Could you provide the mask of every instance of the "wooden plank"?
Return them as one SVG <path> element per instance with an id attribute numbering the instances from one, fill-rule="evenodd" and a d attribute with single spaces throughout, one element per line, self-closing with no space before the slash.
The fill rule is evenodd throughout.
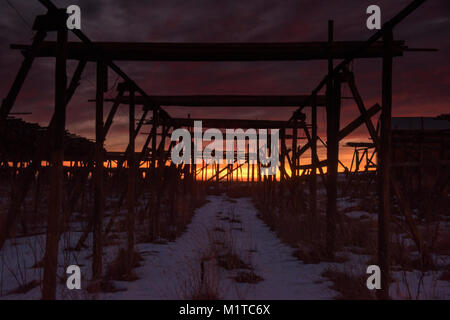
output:
<path id="1" fill-rule="evenodd" d="M 292 147 L 292 163 L 290 164 L 292 173 L 292 177 L 294 178 L 294 183 L 295 187 L 297 186 L 297 182 L 298 168 L 297 169 L 298 163 L 298 157 L 297 153 L 298 149 L 297 145 L 298 137 L 297 120 L 294 120 L 294 127 L 292 131 L 292 137 L 291 141 Z"/>
<path id="2" fill-rule="evenodd" d="M 326 186 L 327 194 L 326 217 L 326 249 L 328 257 L 334 257 L 335 252 L 336 232 L 337 200 L 337 181 L 339 142 L 338 135 L 339 131 L 340 111 L 340 83 L 339 74 L 332 78 L 333 68 L 333 60 L 331 56 L 328 62 L 328 78 L 326 90 L 327 94 L 327 107 L 326 111 L 327 121 L 327 180 Z M 334 31 L 334 25 L 333 21 L 329 21 L 328 26 L 328 38 L 330 45 L 333 43 Z"/>
<path id="3" fill-rule="evenodd" d="M 157 233 L 159 232 L 156 211 L 156 191 L 157 193 L 156 168 L 157 156 L 156 152 L 157 144 L 157 137 L 159 122 L 159 113 L 155 108 L 153 111 L 152 123 L 151 154 L 151 161 L 150 176 L 151 180 L 149 201 L 150 205 L 148 209 L 148 228 L 149 226 L 148 234 L 154 236 L 152 237 L 157 237 Z"/>
<path id="4" fill-rule="evenodd" d="M 282 209 L 284 205 L 284 200 L 283 202 L 284 196 L 285 176 L 284 174 L 286 169 L 285 170 L 286 160 L 286 142 L 285 138 L 286 134 L 284 127 L 280 131 L 280 141 L 281 145 L 280 160 L 280 195 L 281 201 L 280 205 Z"/>
<path id="5" fill-rule="evenodd" d="M 392 30 L 388 30 L 384 33 L 383 38 L 385 45 L 385 54 L 383 58 L 382 81 L 382 109 L 380 119 L 380 146 L 378 154 L 378 189 L 379 201 L 378 224 L 378 264 L 381 270 L 381 290 L 377 290 L 377 296 L 381 299 L 389 299 L 390 258 L 390 247 L 389 243 L 390 237 L 390 230 L 389 226 L 390 222 L 391 202 L 390 196 L 391 154 L 391 124 L 392 102 L 392 69 L 393 59 L 391 55 L 391 47 L 393 39 L 393 35 Z"/>
<path id="6" fill-rule="evenodd" d="M 135 111 L 134 96 L 135 94 L 134 89 L 130 89 L 130 94 L 129 121 L 129 151 L 127 152 L 128 156 L 128 181 L 127 206 L 128 210 L 127 221 L 128 228 L 127 237 L 127 244 L 128 262 L 127 260 L 128 272 L 130 273 L 133 267 L 134 253 L 134 244 L 135 238 L 134 234 L 135 224 L 135 219 L 136 175 L 135 148 L 135 140 L 136 136 L 135 131 Z"/>
<path id="7" fill-rule="evenodd" d="M 315 225 L 317 217 L 317 170 L 314 164 L 318 161 L 317 148 L 317 109 L 314 107 L 316 99 L 314 95 L 313 100 L 313 104 L 311 110 L 311 125 L 312 123 L 311 132 L 311 161 L 312 167 L 310 177 L 310 193 L 309 197 L 310 203 L 310 213 L 313 224 Z"/>
<path id="8" fill-rule="evenodd" d="M 290 61 L 313 60 L 327 60 L 330 56 L 334 59 L 344 59 L 351 55 L 357 58 L 382 58 L 383 51 L 382 42 L 375 42 L 371 44 L 363 51 L 355 52 L 366 42 L 362 41 L 335 41 L 331 47 L 327 42 L 295 42 L 265 43 L 164 43 L 134 42 L 92 42 L 101 52 L 101 56 L 116 61 L 237 61 Z M 86 59 L 94 61 L 100 58 L 98 53 L 92 50 L 90 45 L 80 42 L 69 42 L 69 59 Z M 55 41 L 45 41 L 37 53 L 38 57 L 55 57 Z M 401 56 L 407 48 L 403 41 L 395 41 L 393 49 L 394 55 Z M 24 51 L 28 50 L 28 45 L 12 44 L 10 48 Z"/>
<path id="9" fill-rule="evenodd" d="M 105 88 L 105 80 L 107 67 L 103 62 L 98 62 L 97 65 L 96 88 L 96 115 L 95 130 L 96 134 L 95 157 L 94 182 L 94 203 L 93 222 L 93 252 L 92 275 L 93 280 L 99 280 L 102 274 L 102 237 L 104 206 L 104 188 L 103 184 L 104 164 L 104 159 L 103 150 L 105 134 L 103 120 L 103 112 L 104 105 L 103 100 Z"/>
<path id="10" fill-rule="evenodd" d="M 294 128 L 295 125 L 286 121 L 262 120 L 254 120 L 232 119 L 204 119 L 182 118 L 173 118 L 166 122 L 175 126 L 180 127 L 194 127 L 194 121 L 202 121 L 202 128 L 232 128 L 251 129 L 249 128 L 258 129 L 265 129 Z M 303 123 L 299 123 L 296 127 L 302 127 L 305 125 Z M 148 124 L 152 124 L 154 120 L 151 120 L 146 123 Z"/>
<path id="11" fill-rule="evenodd" d="M 304 105 L 308 106 L 311 104 L 309 95 L 172 95 L 168 96 L 160 95 L 153 95 L 148 97 L 140 96 L 135 97 L 137 105 L 157 106 L 172 107 L 170 106 L 183 107 L 296 107 Z M 326 96 L 317 96 L 315 105 L 319 107 L 324 107 L 326 103 Z M 125 96 L 118 99 L 106 100 L 109 101 L 118 101 L 123 104 L 129 104 L 129 97 Z"/>
<path id="12" fill-rule="evenodd" d="M 66 72 L 67 52 L 67 29 L 61 28 L 57 33 L 57 49 L 55 75 L 55 95 L 54 128 L 50 140 L 50 160 L 48 209 L 46 243 L 44 261 L 44 273 L 43 280 L 42 299 L 47 300 L 55 300 L 56 294 L 58 254 L 59 232 L 58 228 L 60 215 L 62 206 L 63 190 L 63 174 L 64 140 L 66 113 L 66 90 L 67 76 Z"/>

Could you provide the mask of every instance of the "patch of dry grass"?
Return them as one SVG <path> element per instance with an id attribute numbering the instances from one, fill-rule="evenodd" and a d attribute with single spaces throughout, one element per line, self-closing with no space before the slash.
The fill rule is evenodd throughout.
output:
<path id="1" fill-rule="evenodd" d="M 366 283 L 366 279 L 365 275 L 358 275 L 349 270 L 342 271 L 335 268 L 329 267 L 322 274 L 322 276 L 327 278 L 334 283 L 330 288 L 340 293 L 337 299 L 346 300 L 372 300 L 376 298 L 375 294 L 367 288 Z"/>
<path id="2" fill-rule="evenodd" d="M 15 289 L 8 293 L 9 294 L 24 294 L 30 291 L 36 287 L 40 285 L 40 281 L 36 280 L 33 280 L 29 282 L 19 286 Z"/>
<path id="3" fill-rule="evenodd" d="M 445 281 L 450 282 L 450 268 L 447 270 L 443 271 L 439 279 Z"/>
<path id="4" fill-rule="evenodd" d="M 106 280 L 127 281 L 133 281 L 138 279 L 138 278 L 134 271 L 129 269 L 131 264 L 131 268 L 135 268 L 140 266 L 140 263 L 143 259 L 139 252 L 134 252 L 133 257 L 133 261 L 130 263 L 129 260 L 128 253 L 125 249 L 121 248 L 118 253 L 115 259 L 108 265 L 105 277 Z"/>
<path id="5" fill-rule="evenodd" d="M 235 253 L 231 252 L 226 252 L 228 253 L 218 255 L 217 258 L 217 264 L 221 267 L 227 270 L 240 269 L 251 269 L 251 266 L 243 261 L 240 257 L 240 256 Z"/>
<path id="6" fill-rule="evenodd" d="M 322 247 L 318 246 L 319 249 L 314 250 L 310 249 L 309 250 L 305 248 L 298 249 L 293 252 L 293 256 L 301 261 L 306 264 L 317 264 L 322 262 L 326 262 L 343 263 L 349 260 L 346 255 L 336 255 L 333 257 L 329 257 L 326 252 L 326 250 Z"/>
<path id="7" fill-rule="evenodd" d="M 252 193 L 251 194 L 251 189 L 248 185 L 243 183 L 244 184 L 237 184 L 233 185 L 226 191 L 226 195 L 230 198 L 236 198 L 251 197 Z"/>
<path id="8" fill-rule="evenodd" d="M 264 280 L 261 276 L 257 275 L 254 271 L 239 271 L 236 276 L 232 278 L 237 282 L 240 283 L 244 283 L 255 284 L 260 282 Z"/>

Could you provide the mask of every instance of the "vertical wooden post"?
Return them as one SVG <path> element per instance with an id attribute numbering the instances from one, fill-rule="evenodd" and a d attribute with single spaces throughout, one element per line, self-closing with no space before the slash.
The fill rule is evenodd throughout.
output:
<path id="1" fill-rule="evenodd" d="M 201 180 L 203 183 L 204 179 L 204 170 L 205 162 L 203 158 L 202 157 L 201 170 Z"/>
<path id="2" fill-rule="evenodd" d="M 62 208 L 63 186 L 64 135 L 65 131 L 66 108 L 66 98 L 67 72 L 66 68 L 67 56 L 67 29 L 61 26 L 57 33 L 57 44 L 55 76 L 55 106 L 54 115 L 55 123 L 54 130 L 51 135 L 50 148 L 50 155 L 49 182 L 50 182 L 48 202 L 48 215 L 46 241 L 46 249 L 44 259 L 44 270 L 42 298 L 45 300 L 56 299 L 57 272 L 58 252 L 59 235 L 58 226 L 59 216 Z"/>
<path id="3" fill-rule="evenodd" d="M 392 100 L 392 49 L 393 35 L 392 30 L 386 30 L 383 36 L 384 48 L 382 79 L 382 109 L 380 119 L 380 147 L 378 155 L 378 171 L 379 179 L 378 184 L 379 202 L 378 225 L 378 261 L 381 272 L 381 290 L 377 290 L 377 294 L 380 299 L 389 299 L 390 254 L 389 249 L 390 231 L 389 233 L 390 213 L 390 174 L 391 152 L 391 122 Z"/>
<path id="4" fill-rule="evenodd" d="M 104 93 L 106 90 L 107 65 L 98 60 L 97 64 L 96 95 L 96 134 L 95 157 L 94 184 L 95 184 L 94 195 L 94 208 L 93 217 L 94 221 L 93 226 L 93 255 L 92 274 L 93 280 L 97 280 L 101 277 L 102 271 L 102 223 L 104 211 L 104 187 L 103 183 L 104 173 L 104 161 L 103 148 L 105 136 L 104 131 L 103 117 L 104 99 Z"/>
<path id="5" fill-rule="evenodd" d="M 312 167 L 311 165 L 310 184 L 310 212 L 313 225 L 317 217 L 317 177 L 316 170 L 317 172 L 316 163 L 316 159 L 318 159 L 317 152 L 317 114 L 316 97 L 314 94 L 311 109 L 311 126 L 312 124 L 311 133 L 311 161 Z"/>
<path id="6" fill-rule="evenodd" d="M 254 161 L 252 161 L 251 168 L 251 179 L 252 185 L 255 181 L 255 166 Z"/>
<path id="7" fill-rule="evenodd" d="M 155 237 L 158 232 L 157 227 L 156 216 L 154 208 L 156 201 L 156 186 L 157 182 L 156 173 L 156 165 L 157 157 L 156 153 L 157 135 L 157 131 L 159 121 L 159 117 L 158 110 L 154 107 L 153 112 L 151 139 L 151 166 L 149 178 L 151 188 L 150 189 L 150 200 L 149 200 L 151 204 L 148 211 L 148 227 L 149 235 Z M 186 171 L 184 167 L 184 180 L 183 184 L 185 187 Z"/>
<path id="8" fill-rule="evenodd" d="M 285 128 L 281 128 L 280 133 L 281 146 L 280 171 L 280 201 L 281 208 L 284 208 L 284 197 L 286 165 L 286 135 L 286 130 Z M 275 175 L 275 179 L 276 181 L 276 177 Z"/>
<path id="9" fill-rule="evenodd" d="M 246 153 L 247 167 L 247 185 L 250 185 L 250 139 L 251 139 L 250 137 L 247 143 Z"/>
<path id="10" fill-rule="evenodd" d="M 268 197 L 271 210 L 272 210 L 273 200 L 273 182 L 272 184 L 273 179 L 273 175 L 268 175 L 268 172 L 266 167 L 266 172 L 265 176 L 267 177 L 268 191 Z M 272 141 L 272 137 L 270 134 L 271 131 L 268 130 L 267 135 L 267 143 L 265 151 L 267 154 L 267 151 L 270 156 L 272 153 L 271 143 Z"/>
<path id="11" fill-rule="evenodd" d="M 191 193 L 191 197 L 195 198 L 196 196 L 196 186 L 197 166 L 196 161 L 197 161 L 194 150 L 194 126 L 191 131 L 191 179 L 191 190 L 190 188 Z"/>
<path id="12" fill-rule="evenodd" d="M 335 252 L 336 214 L 337 216 L 337 182 L 338 156 L 339 142 L 338 138 L 339 126 L 338 109 L 339 107 L 340 97 L 335 95 L 340 89 L 340 85 L 335 77 L 332 77 L 333 67 L 333 59 L 330 57 L 328 61 L 328 74 L 327 89 L 326 93 L 327 97 L 327 163 L 327 199 L 326 222 L 326 250 L 329 257 L 333 257 Z M 328 26 L 328 40 L 331 48 L 333 41 L 334 24 L 333 21 L 329 21 Z"/>
<path id="13" fill-rule="evenodd" d="M 153 109 L 153 124 L 152 133 L 153 135 L 151 139 L 152 144 L 151 148 L 152 152 L 152 170 L 151 172 L 153 176 L 155 174 L 157 157 L 156 152 L 157 141 L 158 121 L 159 123 L 158 115 L 158 111 L 155 109 Z"/>
<path id="14" fill-rule="evenodd" d="M 130 89 L 129 121 L 129 149 L 128 168 L 128 187 L 127 189 L 128 193 L 127 197 L 128 215 L 128 235 L 127 239 L 128 257 L 128 269 L 130 273 L 133 266 L 134 254 L 134 238 L 135 216 L 135 200 L 136 174 L 135 151 L 135 94 L 134 85 Z M 153 149 L 153 153 L 155 152 Z"/>
<path id="15" fill-rule="evenodd" d="M 260 143 L 260 136 L 258 131 L 257 138 L 257 170 L 258 182 L 261 182 L 261 169 L 260 152 L 261 152 L 260 149 L 261 148 Z"/>
<path id="16" fill-rule="evenodd" d="M 215 168 L 216 179 L 216 182 L 219 182 L 219 163 L 216 163 L 215 166 L 216 170 Z"/>
<path id="17" fill-rule="evenodd" d="M 291 169 L 292 178 L 294 182 L 294 187 L 296 190 L 297 186 L 297 154 L 298 134 L 298 128 L 297 130 L 298 121 L 296 118 L 294 121 L 294 127 L 292 130 L 292 162 L 291 162 L 293 167 Z"/>

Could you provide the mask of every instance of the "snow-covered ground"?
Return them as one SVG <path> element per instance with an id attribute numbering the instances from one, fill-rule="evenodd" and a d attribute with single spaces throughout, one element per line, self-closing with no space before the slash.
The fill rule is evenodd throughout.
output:
<path id="1" fill-rule="evenodd" d="M 251 269 L 237 269 L 227 270 L 219 266 L 214 258 L 204 261 L 204 277 L 217 292 L 219 298 L 226 299 L 329 299 L 334 297 L 337 293 L 327 288 L 332 284 L 320 276 L 326 264 L 306 265 L 292 256 L 293 249 L 282 243 L 257 216 L 257 212 L 249 198 L 229 199 L 224 196 L 208 196 L 209 202 L 197 210 L 186 232 L 174 242 L 164 244 L 146 243 L 137 244 L 136 248 L 144 259 L 135 271 L 139 279 L 131 282 L 115 282 L 116 287 L 127 290 L 111 293 L 99 293 L 92 295 L 82 290 L 77 292 L 66 289 L 63 280 L 58 286 L 58 297 L 64 299 L 85 299 L 89 298 L 102 299 L 181 299 L 190 297 L 201 282 L 201 261 L 210 254 L 212 246 L 228 246 Z M 8 241 L 1 255 L 3 268 L 1 276 L 2 299 L 36 299 L 40 297 L 40 290 L 39 286 L 24 294 L 8 294 L 20 284 L 42 277 L 42 268 L 31 268 L 41 257 L 45 241 L 43 236 L 30 238 L 21 238 Z M 87 250 L 79 252 L 61 252 L 59 273 L 63 274 L 64 270 L 63 266 L 72 263 L 78 263 L 81 267 L 83 279 L 83 287 L 87 285 L 90 274 L 90 252 Z M 252 272 L 263 279 L 255 284 L 239 283 L 232 279 L 238 272 Z M 80 232 L 72 232 L 70 238 L 64 237 L 66 243 L 74 244 L 79 236 Z M 105 264 L 112 259 L 114 250 L 109 246 L 105 251 Z"/>
<path id="2" fill-rule="evenodd" d="M 331 263 L 305 264 L 292 255 L 294 250 L 279 240 L 276 235 L 258 218 L 256 209 L 249 198 L 231 199 L 223 195 L 207 197 L 208 202 L 202 207 L 197 209 L 194 216 L 185 233 L 173 242 L 161 243 L 137 243 L 136 248 L 143 258 L 141 266 L 135 269 L 138 279 L 132 282 L 114 281 L 115 286 L 124 291 L 90 294 L 83 290 L 68 290 L 63 279 L 58 283 L 58 299 L 184 299 L 199 293 L 200 288 L 208 287 L 219 299 L 332 299 L 339 294 L 330 289 L 332 283 L 320 275 L 329 265 L 336 269 L 349 270 L 364 273 L 369 257 L 348 252 L 343 252 L 350 260 L 344 263 Z M 42 268 L 31 268 L 41 258 L 44 250 L 45 239 L 43 235 L 9 240 L 0 252 L 0 299 L 40 299 L 40 289 L 39 285 L 24 294 L 10 292 L 22 284 L 42 278 Z M 393 277 L 398 280 L 393 283 L 390 290 L 393 297 L 400 298 L 416 298 L 417 287 L 421 285 L 419 298 L 437 298 L 450 299 L 450 287 L 447 282 L 438 280 L 438 273 L 419 274 L 414 272 L 394 272 Z M 76 231 L 65 233 L 60 244 L 59 275 L 63 275 L 66 265 L 77 264 L 81 267 L 84 290 L 89 283 L 90 275 L 91 247 L 80 251 L 65 251 L 61 249 L 74 245 L 80 236 L 82 228 L 78 226 Z M 228 270 L 219 264 L 218 257 L 225 252 L 231 252 L 242 260 L 242 267 Z M 120 237 L 117 244 L 105 247 L 104 258 L 105 267 L 113 260 L 124 238 Z M 253 275 L 258 281 L 254 283 L 238 282 L 234 279 L 238 274 Z M 363 212 L 347 212 L 349 218 L 371 218 L 370 214 Z M 340 205 L 345 206 L 345 200 Z"/>
<path id="3" fill-rule="evenodd" d="M 146 260 L 142 267 L 136 269 L 139 280 L 129 283 L 121 283 L 128 291 L 104 295 L 104 298 L 113 299 L 129 298 L 138 299 L 176 299 L 183 298 L 190 293 L 183 284 L 187 283 L 188 289 L 193 282 L 198 282 L 201 271 L 200 261 L 202 256 L 207 255 L 211 241 L 225 240 L 233 244 L 235 250 L 245 263 L 251 265 L 255 274 L 264 279 L 256 284 L 238 283 L 231 278 L 242 270 L 226 270 L 216 265 L 215 261 L 210 262 L 209 275 L 214 277 L 214 285 L 218 290 L 220 298 L 227 299 L 330 299 L 337 293 L 327 288 L 331 284 L 319 275 L 327 264 L 306 265 L 292 256 L 293 250 L 281 242 L 271 230 L 256 216 L 257 212 L 249 198 L 228 199 L 224 196 L 210 196 L 206 205 L 198 209 L 186 233 L 174 242 L 165 245 L 149 243 L 137 245 L 138 250 L 145 255 Z"/>
<path id="4" fill-rule="evenodd" d="M 450 267 L 450 256 L 432 254 L 432 256 L 436 267 L 441 268 L 436 270 L 428 271 L 413 270 L 409 271 L 400 270 L 395 266 L 391 266 L 391 275 L 393 279 L 389 289 L 391 299 L 441 299 L 450 300 L 450 282 L 439 279 L 443 270 Z M 354 207 L 357 201 L 348 197 L 338 198 L 338 208 L 349 218 L 362 221 L 369 221 L 376 222 L 378 218 L 377 214 L 359 210 L 348 210 Z M 370 260 L 369 256 L 355 254 L 345 251 L 344 253 L 350 260 L 338 266 L 337 269 L 347 272 L 353 272 L 356 274 L 363 274 Z M 408 234 L 405 233 L 401 234 L 393 234 L 392 237 L 399 237 L 405 246 L 415 247 L 415 242 L 410 238 Z M 450 228 L 449 222 L 440 222 L 443 230 Z M 416 251 L 411 253 L 418 259 L 419 253 Z M 398 218 L 403 220 L 403 217 Z"/>

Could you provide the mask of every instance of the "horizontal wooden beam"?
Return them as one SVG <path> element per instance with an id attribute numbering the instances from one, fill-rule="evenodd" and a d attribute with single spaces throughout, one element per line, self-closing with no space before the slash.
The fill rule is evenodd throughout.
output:
<path id="1" fill-rule="evenodd" d="M 362 41 L 335 41 L 330 49 L 328 42 L 264 43 L 147 43 L 125 42 L 94 42 L 95 47 L 101 51 L 101 57 L 113 60 L 140 61 L 285 61 L 308 60 L 322 60 L 330 58 L 337 59 L 344 59 L 351 55 L 365 43 Z M 91 46 L 81 42 L 68 42 L 68 58 L 78 60 L 84 59 L 94 61 L 99 60 L 99 52 L 91 50 Z M 375 42 L 365 50 L 358 53 L 354 58 L 378 58 L 383 56 L 382 42 Z M 54 57 L 56 53 L 56 41 L 45 41 L 36 55 L 40 57 Z M 394 56 L 401 56 L 407 48 L 404 41 L 394 41 L 392 51 Z M 29 45 L 12 44 L 10 48 L 26 51 L 30 49 Z"/>
<path id="2" fill-rule="evenodd" d="M 375 146 L 375 144 L 374 143 L 366 142 L 349 142 L 345 145 L 349 147 L 360 148 L 374 148 Z"/>
<path id="3" fill-rule="evenodd" d="M 301 165 L 297 166 L 297 169 L 300 170 L 308 170 L 313 168 L 313 165 L 311 164 L 304 164 L 306 165 Z M 327 160 L 323 160 L 314 166 L 317 168 L 319 167 L 323 167 L 327 166 Z"/>
<path id="4" fill-rule="evenodd" d="M 263 120 L 253 120 L 231 119 L 202 119 L 180 118 L 173 118 L 166 121 L 165 124 L 171 123 L 169 124 L 175 127 L 194 127 L 194 121 L 202 121 L 202 128 L 218 128 L 222 129 L 227 128 L 238 128 L 247 129 L 251 128 L 258 129 L 269 129 L 294 128 L 295 124 L 291 122 L 285 121 Z M 296 124 L 296 128 L 302 128 L 305 124 L 302 122 Z M 149 120 L 146 124 L 153 124 L 153 120 Z M 159 125 L 163 124 L 162 122 L 158 122 Z"/>
<path id="5" fill-rule="evenodd" d="M 309 95 L 184 95 L 182 96 L 151 96 L 147 97 L 139 96 L 135 97 L 135 104 L 139 105 L 156 106 L 161 106 L 168 107 L 172 106 L 183 107 L 289 107 L 310 106 Z M 317 96 L 316 101 L 316 106 L 323 107 L 326 103 L 326 96 Z M 123 96 L 118 99 L 119 102 L 123 104 L 129 104 L 130 100 L 128 96 Z M 114 99 L 105 99 L 105 101 L 117 101 Z M 92 101 L 96 100 L 88 100 Z"/>

